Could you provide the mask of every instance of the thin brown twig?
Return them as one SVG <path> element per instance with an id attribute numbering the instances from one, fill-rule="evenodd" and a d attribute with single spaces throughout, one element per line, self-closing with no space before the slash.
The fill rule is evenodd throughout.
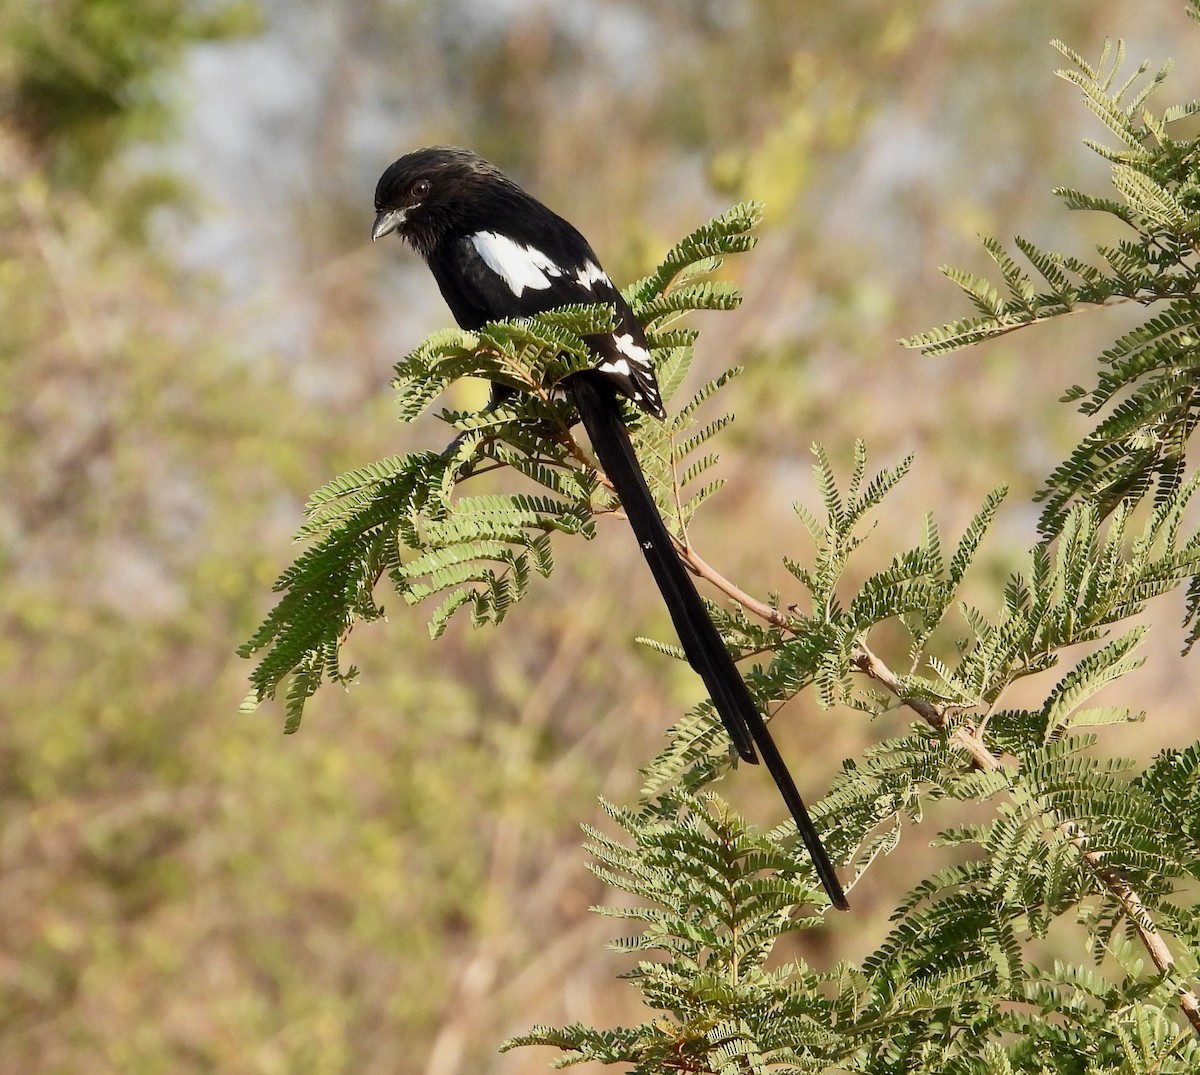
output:
<path id="1" fill-rule="evenodd" d="M 681 483 L 680 482 L 676 462 L 673 457 L 670 466 L 673 494 L 680 531 L 680 537 L 676 540 L 677 547 L 683 550 L 690 550 L 690 544 L 685 517 Z M 674 456 L 675 442 L 675 433 L 671 431 L 669 439 L 672 457 Z"/>
<path id="2" fill-rule="evenodd" d="M 676 540 L 676 549 L 685 565 L 692 573 L 706 580 L 737 603 L 760 618 L 775 626 L 790 628 L 790 622 L 787 616 L 779 610 L 758 600 L 737 586 L 710 566 L 690 544 L 686 547 Z"/>

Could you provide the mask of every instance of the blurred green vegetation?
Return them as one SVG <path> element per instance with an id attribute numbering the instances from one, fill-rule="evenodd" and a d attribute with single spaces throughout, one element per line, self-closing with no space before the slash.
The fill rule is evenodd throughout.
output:
<path id="1" fill-rule="evenodd" d="M 404 608 L 353 642 L 362 685 L 318 700 L 298 737 L 282 738 L 278 711 L 238 717 L 248 666 L 232 653 L 262 615 L 306 494 L 335 473 L 416 444 L 390 420 L 390 364 L 446 315 L 431 286 L 396 248 L 366 245 L 375 175 L 401 150 L 426 141 L 460 141 L 496 158 L 581 226 L 619 279 L 644 270 L 679 236 L 740 196 L 770 203 L 763 246 L 736 267 L 748 301 L 739 313 L 704 318 L 697 380 L 737 360 L 750 368 L 730 393 L 740 418 L 724 445 L 726 489 L 693 530 L 703 555 L 755 594 L 788 585 L 778 568 L 796 500 L 811 500 L 807 443 L 820 438 L 836 457 L 861 435 L 878 461 L 917 450 L 911 515 L 880 527 L 911 539 L 929 501 L 952 531 L 999 478 L 1031 491 L 1071 436 L 1072 414 L 1050 402 L 1113 324 L 1068 324 L 964 358 L 932 361 L 901 352 L 894 339 L 942 319 L 958 299 L 933 271 L 940 262 L 972 265 L 976 234 L 1029 230 L 1054 247 L 1052 182 L 1071 182 L 1083 163 L 1075 98 L 1052 78 L 1052 36 L 1093 53 L 1106 33 L 1137 39 L 1137 53 L 1171 55 L 1183 10 L 1116 0 L 861 3 L 837 11 L 809 0 L 517 3 L 211 4 L 189 0 L 17 0 L 0 8 L 0 559 L 0 1073 L 516 1071 L 538 1061 L 493 1055 L 499 1040 L 533 1021 L 621 1021 L 634 1001 L 610 980 L 623 962 L 598 950 L 605 926 L 584 911 L 603 894 L 581 866 L 577 822 L 597 819 L 596 795 L 620 801 L 696 686 L 688 672 L 631 646 L 634 634 L 669 633 L 628 539 L 616 526 L 495 633 L 454 630 L 435 646 Z M 804 787 L 820 788 L 840 761 L 886 733 L 850 715 L 789 712 L 778 733 Z M 855 918 L 804 944 L 815 965 L 870 948 L 898 892 L 929 863 L 918 843 L 857 893 Z M 1138 704 L 1167 718 L 1135 735 L 1144 754 L 1186 730 L 1191 672 L 1153 661 Z M 765 824 L 779 820 L 770 787 L 744 773 L 722 792 Z M 196 58 L 232 63 L 218 101 Z M 265 86 L 277 94 L 265 128 L 243 120 Z M 222 257 L 204 260 L 204 228 L 226 228 Z M 988 553 L 1004 563 L 1003 519 Z M 214 144 L 213 126 L 240 136 Z"/>

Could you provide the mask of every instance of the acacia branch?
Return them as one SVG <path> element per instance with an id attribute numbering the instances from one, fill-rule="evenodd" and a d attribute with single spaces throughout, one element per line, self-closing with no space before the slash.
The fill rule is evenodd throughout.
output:
<path id="1" fill-rule="evenodd" d="M 1100 300 L 1076 299 L 1074 304 L 1068 307 L 1055 307 L 1046 312 L 1027 316 L 1019 315 L 1019 319 L 1005 322 L 1002 315 L 995 318 L 993 327 L 989 329 L 978 327 L 968 332 L 952 334 L 941 340 L 920 341 L 917 336 L 900 341 L 903 346 L 928 353 L 929 348 L 957 350 L 975 343 L 986 342 L 1025 329 L 1089 311 L 1135 302 L 1142 303 L 1159 299 L 1164 296 L 1149 294 L 1144 296 L 1134 295 L 1113 295 Z"/>
<path id="2" fill-rule="evenodd" d="M 1121 874 L 1103 864 L 1101 852 L 1087 850 L 1088 836 L 1076 827 L 1067 822 L 1056 827 L 1080 852 L 1082 858 L 1097 879 L 1117 900 L 1159 972 L 1166 975 L 1176 969 L 1176 961 L 1138 893 Z M 673 537 L 676 550 L 681 560 L 692 573 L 708 582 L 748 612 L 772 625 L 794 633 L 795 625 L 784 612 L 752 596 L 710 565 L 691 544 Z M 947 727 L 947 708 L 925 699 L 913 697 L 905 692 L 902 680 L 861 642 L 851 650 L 850 661 L 853 668 L 878 682 L 904 705 L 916 713 L 933 728 L 941 730 Z M 1005 768 L 1000 758 L 988 747 L 975 725 L 963 724 L 952 733 L 951 742 L 969 756 L 976 767 L 985 771 L 1000 771 Z M 1180 1006 L 1193 1029 L 1200 1035 L 1200 997 L 1191 988 L 1180 987 Z M 596 469 L 605 485 L 609 484 L 602 470 Z"/>
<path id="3" fill-rule="evenodd" d="M 1139 894 L 1120 873 L 1104 864 L 1102 852 L 1088 849 L 1088 836 L 1072 823 L 1061 823 L 1057 828 L 1079 851 L 1083 860 L 1096 878 L 1116 899 L 1160 973 L 1167 974 L 1175 971 L 1176 961 Z M 901 679 L 863 644 L 851 650 L 851 664 L 858 671 L 881 684 L 903 704 L 915 712 L 932 727 L 940 730 L 947 726 L 947 709 L 925 699 L 906 696 Z M 775 626 L 794 632 L 794 626 L 781 611 L 753 597 L 718 572 L 691 547 L 676 545 L 682 560 L 693 573 L 705 579 L 749 612 Z M 984 771 L 1000 771 L 1005 768 L 999 757 L 991 750 L 973 725 L 964 723 L 952 733 L 951 743 L 964 751 L 975 766 Z M 1183 1013 L 1195 1031 L 1200 1035 L 1200 997 L 1191 988 L 1181 987 L 1179 995 Z"/>

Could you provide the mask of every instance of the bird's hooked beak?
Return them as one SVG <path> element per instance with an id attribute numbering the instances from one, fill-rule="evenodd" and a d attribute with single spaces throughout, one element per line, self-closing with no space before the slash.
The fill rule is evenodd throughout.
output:
<path id="1" fill-rule="evenodd" d="M 378 211 L 372 229 L 372 240 L 375 241 L 382 237 L 395 231 L 405 222 L 406 211 L 403 207 L 398 209 L 382 210 Z"/>

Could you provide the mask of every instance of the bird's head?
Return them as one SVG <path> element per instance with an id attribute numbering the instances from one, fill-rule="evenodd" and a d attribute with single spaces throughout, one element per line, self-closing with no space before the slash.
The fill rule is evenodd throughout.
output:
<path id="1" fill-rule="evenodd" d="M 414 151 L 398 159 L 385 170 L 378 182 L 375 195 L 376 218 L 371 232 L 374 241 L 394 231 L 422 253 L 427 253 L 457 228 L 469 226 L 468 218 L 484 197 L 493 197 L 500 191 L 518 189 L 490 163 L 468 150 L 450 146 L 435 146 Z"/>

